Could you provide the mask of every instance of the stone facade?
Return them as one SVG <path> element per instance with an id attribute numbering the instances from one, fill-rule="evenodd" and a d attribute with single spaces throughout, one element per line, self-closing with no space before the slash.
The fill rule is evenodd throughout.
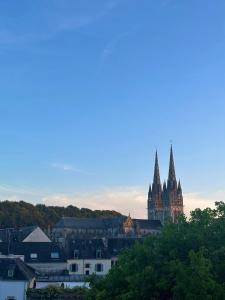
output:
<path id="1" fill-rule="evenodd" d="M 171 145 L 169 171 L 167 183 L 165 181 L 162 187 L 160 176 L 158 157 L 157 152 L 156 152 L 154 173 L 153 182 L 149 189 L 148 198 L 148 220 L 160 220 L 163 224 L 167 218 L 171 218 L 173 222 L 176 222 L 178 216 L 183 213 L 183 201 L 182 190 L 181 186 L 180 181 L 177 183 L 174 160 L 173 155 L 173 150 Z"/>

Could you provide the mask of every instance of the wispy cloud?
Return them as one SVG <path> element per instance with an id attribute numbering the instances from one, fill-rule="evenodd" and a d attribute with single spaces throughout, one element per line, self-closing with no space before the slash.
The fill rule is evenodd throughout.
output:
<path id="1" fill-rule="evenodd" d="M 132 30 L 128 32 L 124 32 L 119 34 L 109 41 L 105 46 L 102 51 L 100 55 L 99 62 L 97 68 L 97 74 L 101 73 L 102 70 L 108 59 L 112 56 L 115 51 L 117 46 L 122 39 L 130 35 L 135 31 L 133 30 Z"/>
<path id="2" fill-rule="evenodd" d="M 69 172 L 73 172 L 82 174 L 87 175 L 93 175 L 94 173 L 89 172 L 82 169 L 76 167 L 70 164 L 60 163 L 53 163 L 52 162 L 51 167 L 62 171 Z"/>
<path id="3" fill-rule="evenodd" d="M 52 163 L 51 166 L 53 168 L 65 171 L 73 171 L 75 170 L 73 166 L 69 164 L 57 163 Z"/>

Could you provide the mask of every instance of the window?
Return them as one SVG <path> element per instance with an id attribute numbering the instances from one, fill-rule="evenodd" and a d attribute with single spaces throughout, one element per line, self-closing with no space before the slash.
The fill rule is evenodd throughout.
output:
<path id="1" fill-rule="evenodd" d="M 59 259 L 59 252 L 51 252 L 51 258 L 54 259 Z"/>
<path id="2" fill-rule="evenodd" d="M 86 263 L 85 266 L 85 268 L 90 268 L 90 264 L 88 263 Z"/>
<path id="3" fill-rule="evenodd" d="M 30 256 L 31 259 L 37 259 L 38 257 L 37 253 L 31 253 Z"/>
<path id="4" fill-rule="evenodd" d="M 78 264 L 74 263 L 75 264 L 71 264 L 70 267 L 70 271 L 73 272 L 78 272 Z"/>
<path id="5" fill-rule="evenodd" d="M 103 270 L 103 264 L 99 264 L 101 263 L 95 265 L 95 271 L 98 272 L 102 272 Z"/>
<path id="6" fill-rule="evenodd" d="M 77 259 L 79 258 L 79 251 L 78 250 L 74 250 L 74 258 Z"/>
<path id="7" fill-rule="evenodd" d="M 89 270 L 86 270 L 85 273 L 85 275 L 89 275 L 90 274 Z"/>
<path id="8" fill-rule="evenodd" d="M 117 266 L 117 260 L 112 260 L 111 263 L 111 267 L 115 266 L 116 264 Z"/>
<path id="9" fill-rule="evenodd" d="M 101 258 L 102 257 L 102 253 L 101 250 L 97 250 L 96 253 L 96 258 Z"/>
<path id="10" fill-rule="evenodd" d="M 10 267 L 8 270 L 8 277 L 12 277 L 11 278 L 15 275 L 14 274 L 15 267 Z"/>
<path id="11" fill-rule="evenodd" d="M 7 296 L 6 300 L 15 300 L 17 299 L 13 296 Z"/>

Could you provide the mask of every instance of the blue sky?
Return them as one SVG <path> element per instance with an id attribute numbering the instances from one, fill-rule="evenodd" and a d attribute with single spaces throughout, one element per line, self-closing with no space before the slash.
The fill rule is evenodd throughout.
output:
<path id="1" fill-rule="evenodd" d="M 186 200 L 186 206 L 195 207 L 225 199 L 225 1 L 193 0 L 94 0 L 54 0 L 22 1 L 0 1 L 0 136 L 1 140 L 0 161 L 0 198 L 14 200 L 23 199 L 34 203 L 41 202 L 52 204 L 87 206 L 94 208 L 110 208 L 145 216 L 147 189 L 153 175 L 154 151 L 158 148 L 162 178 L 167 178 L 170 140 L 174 147 L 177 175 L 181 180 Z"/>

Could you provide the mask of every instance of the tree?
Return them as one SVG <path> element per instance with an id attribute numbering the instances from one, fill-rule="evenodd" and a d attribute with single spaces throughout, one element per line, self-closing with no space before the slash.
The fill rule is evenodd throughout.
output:
<path id="1" fill-rule="evenodd" d="M 37 225 L 43 228 L 47 228 L 48 225 L 52 226 L 59 221 L 62 216 L 67 217 L 78 217 L 82 218 L 87 217 L 112 217 L 121 216 L 121 214 L 115 211 L 106 210 L 104 211 L 97 210 L 93 211 L 89 209 L 85 208 L 80 209 L 76 207 L 71 205 L 67 207 L 47 206 L 43 204 L 32 205 L 23 201 L 17 202 L 8 201 L 0 202 L 0 228 L 13 227 L 20 227 L 24 226 Z"/>
<path id="2" fill-rule="evenodd" d="M 118 265 L 113 268 L 104 280 L 94 280 L 88 296 L 90 300 L 101 300 L 105 299 L 110 300 L 158 300 L 176 299 L 178 300 L 225 299 L 225 204 L 222 202 L 218 202 L 215 209 L 196 210 L 192 213 L 189 221 L 182 215 L 176 224 L 167 221 L 162 231 L 158 236 L 151 236 L 145 239 L 142 243 L 138 243 L 133 247 L 122 254 L 119 258 Z"/>

